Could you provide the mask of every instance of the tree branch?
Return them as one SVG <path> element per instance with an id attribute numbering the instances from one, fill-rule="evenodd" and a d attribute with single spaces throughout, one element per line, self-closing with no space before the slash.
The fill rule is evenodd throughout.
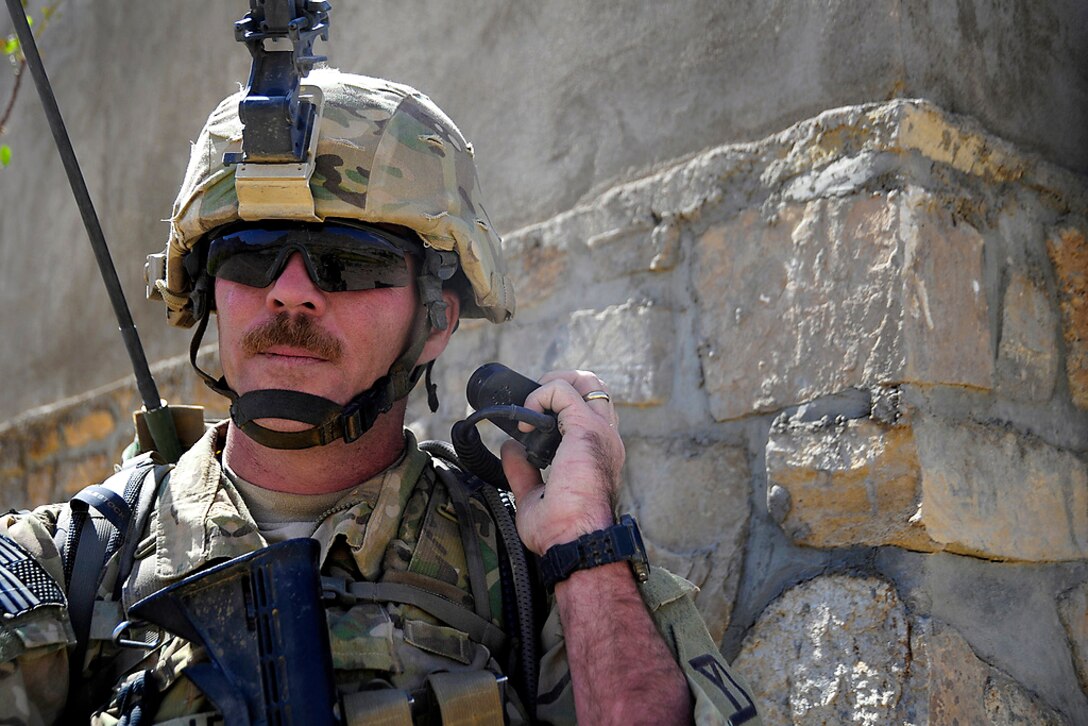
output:
<path id="1" fill-rule="evenodd" d="M 21 84 L 23 73 L 25 71 L 26 63 L 25 59 L 20 59 L 14 74 L 15 78 L 11 93 L 0 121 L 0 135 L 6 131 L 6 125 L 12 113 L 13 109 Z"/>

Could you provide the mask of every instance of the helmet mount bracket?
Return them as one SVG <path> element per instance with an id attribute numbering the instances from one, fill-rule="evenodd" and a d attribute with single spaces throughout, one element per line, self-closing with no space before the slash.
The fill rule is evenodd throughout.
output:
<path id="1" fill-rule="evenodd" d="M 319 125 L 316 120 L 320 119 L 323 107 L 323 93 L 318 86 L 301 86 L 300 97 L 312 112 L 310 119 L 311 126 L 307 133 L 308 143 L 301 159 L 284 162 L 257 162 L 241 161 L 236 167 L 235 184 L 238 200 L 238 214 L 241 219 L 251 221 L 276 218 L 313 222 L 322 221 L 315 213 L 315 205 L 310 185 L 310 181 L 316 166 Z M 247 121 L 243 133 L 251 127 Z M 247 100 L 242 100 L 240 114 Z M 243 149 L 248 143 L 243 139 Z"/>
<path id="2" fill-rule="evenodd" d="M 313 55 L 313 42 L 319 38 L 327 42 L 329 3 L 312 0 L 250 0 L 250 12 L 234 24 L 236 41 L 245 43 L 252 57 L 252 65 L 245 96 L 239 104 L 239 117 L 244 124 L 242 153 L 232 152 L 224 156 L 224 163 L 305 163 L 318 109 L 312 101 L 300 93 L 300 81 L 316 63 L 327 58 Z"/>

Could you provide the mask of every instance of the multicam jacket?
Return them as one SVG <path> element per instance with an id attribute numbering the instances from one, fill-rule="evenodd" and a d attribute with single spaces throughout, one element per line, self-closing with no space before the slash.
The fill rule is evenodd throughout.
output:
<path id="1" fill-rule="evenodd" d="M 458 529 L 458 517 L 446 487 L 438 484 L 437 463 L 407 434 L 406 452 L 399 463 L 353 490 L 321 518 L 312 537 L 320 543 L 321 574 L 350 580 L 411 583 L 473 607 L 467 564 Z M 54 723 L 61 717 L 67 693 L 67 656 L 74 639 L 62 590 L 63 568 L 53 538 L 62 505 L 49 505 L 28 513 L 11 513 L 0 518 L 0 696 L 7 723 Z M 135 552 L 135 564 L 121 591 L 123 607 L 210 564 L 267 546 L 238 492 L 217 461 L 225 429 L 213 429 L 184 455 L 161 489 Z M 500 674 L 501 666 L 488 648 L 410 604 L 333 603 L 326 608 L 334 671 L 340 696 L 377 686 L 419 693 L 431 672 L 487 669 Z M 682 666 L 692 692 L 697 724 L 759 723 L 748 694 L 720 656 L 694 607 L 691 584 L 656 568 L 641 592 L 663 636 Z M 171 636 L 138 665 L 101 634 L 88 650 L 85 674 L 106 673 L 120 662 L 132 673 L 149 671 L 157 691 L 154 723 L 195 724 L 221 723 L 211 704 L 185 675 L 185 667 L 204 658 L 202 648 Z M 574 706 L 557 608 L 552 608 L 542 633 L 537 719 L 543 723 L 575 723 Z M 495 525 L 485 506 L 469 500 L 487 581 L 493 624 L 503 626 Z M 509 687 L 504 708 L 507 723 L 524 723 L 528 718 L 517 694 Z M 118 724 L 119 704 L 105 693 L 93 724 Z M 107 566 L 100 595 L 109 600 L 118 566 L 116 555 Z M 110 605 L 99 604 L 95 614 L 112 612 Z M 119 622 L 121 608 L 111 607 Z"/>

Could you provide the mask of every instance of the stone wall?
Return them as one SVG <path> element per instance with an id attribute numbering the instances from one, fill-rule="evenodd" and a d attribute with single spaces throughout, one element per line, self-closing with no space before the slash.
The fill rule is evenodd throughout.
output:
<path id="1" fill-rule="evenodd" d="M 1081 723 L 1088 719 L 1088 462 L 1083 316 L 1088 197 L 1086 182 L 924 101 L 901 101 L 831 110 L 756 143 L 719 147 L 659 173 L 616 188 L 547 222 L 521 229 L 505 239 L 521 300 L 517 319 L 504 327 L 465 324 L 438 373 L 446 404 L 436 421 L 416 402 L 417 427 L 439 437 L 466 406 L 460 394 L 467 368 L 493 358 L 535 375 L 558 365 L 599 371 L 612 386 L 628 451 L 623 507 L 639 516 L 652 557 L 700 585 L 697 601 L 717 638 L 752 683 L 769 723 Z"/>
<path id="2" fill-rule="evenodd" d="M 1088 80 L 1083 73 L 1084 4 L 959 2 L 953 19 L 943 4 L 835 2 L 792 13 L 777 3 L 760 17 L 726 2 L 698 12 L 660 11 L 690 32 L 670 47 L 691 84 L 673 87 L 656 71 L 639 87 L 630 68 L 655 68 L 647 50 L 624 39 L 653 31 L 642 20 L 555 4 L 524 16 L 485 2 L 462 24 L 441 3 L 425 3 L 432 21 L 403 53 L 378 54 L 376 72 L 458 90 L 434 93 L 480 147 L 485 189 L 496 191 L 520 308 L 514 321 L 501 327 L 466 320 L 435 372 L 443 408 L 432 417 L 420 395 L 409 406 L 411 426 L 425 437 L 448 438 L 449 425 L 465 413 L 464 384 L 474 366 L 495 359 L 533 376 L 562 365 L 595 369 L 610 383 L 628 451 L 622 507 L 638 515 L 653 560 L 691 579 L 712 632 L 748 679 L 768 724 L 1088 723 L 1088 179 L 1084 178 Z M 132 387 L 123 380 L 13 417 L 0 427 L 0 504 L 8 508 L 59 500 L 108 473 L 131 436 Z M 123 223 L 163 191 L 145 167 L 120 165 L 103 154 L 90 162 L 102 189 L 140 181 L 141 195 L 120 205 Z M 225 411 L 180 358 L 154 366 L 164 398 L 206 404 L 212 417 Z M 33 341 L 9 354 L 37 352 L 13 387 L 33 388 L 51 372 L 45 346 Z M 529 95 L 542 94 L 511 129 L 499 124 L 495 97 Z M 0 275 L 14 275 L 12 242 L 28 234 L 5 213 L 0 218 Z M 9 401 L 54 400 L 83 389 L 74 376 L 61 387 L 10 392 Z M 74 371 L 97 366 L 100 346 L 62 362 Z M 866 40 L 852 57 L 833 54 L 847 30 Z M 470 76 L 491 90 L 477 108 L 462 91 Z M 511 91 L 536 58 L 548 58 L 528 90 Z M 375 26 L 403 28 L 401 12 L 382 5 Z M 599 48 L 552 16 L 561 10 L 600 41 Z M 599 135 L 569 140 L 569 123 L 599 123 Z M 363 48 L 339 45 L 343 67 L 361 67 Z M 70 348 L 92 329 L 90 311 L 68 334 Z M 665 127 L 638 116 L 641 88 L 646 107 L 672 121 Z M 184 350 L 184 335 L 154 341 L 157 352 Z M 155 163 L 178 173 L 184 162 L 158 148 Z M 99 114 L 91 125 L 106 139 L 113 121 Z M 362 10 L 349 8 L 345 22 L 364 27 Z M 526 50 L 512 47 L 513 30 L 524 33 Z M 72 301 L 42 304 L 62 316 Z M 68 258 L 47 246 L 55 270 Z M 719 85 L 726 94 L 696 104 Z M 91 5 L 72 0 L 79 18 Z M 510 62 L 487 75 L 499 55 Z M 47 154 L 34 139 L 23 149 Z"/>

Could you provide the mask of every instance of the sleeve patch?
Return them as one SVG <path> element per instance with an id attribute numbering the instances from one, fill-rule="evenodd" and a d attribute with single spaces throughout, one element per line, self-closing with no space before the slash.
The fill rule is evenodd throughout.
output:
<path id="1" fill-rule="evenodd" d="M 42 606 L 51 605 L 66 605 L 66 599 L 60 586 L 49 574 L 23 547 L 7 536 L 0 534 L 0 612 L 9 618 L 18 616 Z"/>

